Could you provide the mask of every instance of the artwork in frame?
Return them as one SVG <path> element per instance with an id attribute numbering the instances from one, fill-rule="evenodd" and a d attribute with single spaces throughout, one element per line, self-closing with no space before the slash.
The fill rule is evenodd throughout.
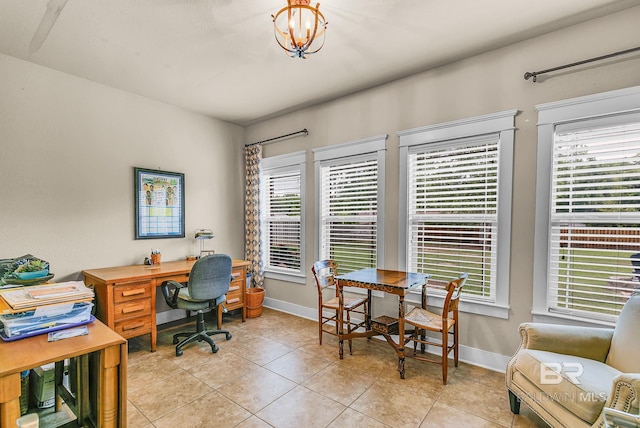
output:
<path id="1" fill-rule="evenodd" d="M 134 181 L 135 185 L 134 194 L 135 216 L 135 239 L 181 238 L 185 237 L 184 174 L 171 172 L 134 167 Z"/>

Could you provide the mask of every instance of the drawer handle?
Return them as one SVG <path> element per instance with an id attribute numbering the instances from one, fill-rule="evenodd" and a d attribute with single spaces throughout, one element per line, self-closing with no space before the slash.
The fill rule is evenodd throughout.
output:
<path id="1" fill-rule="evenodd" d="M 232 304 L 240 301 L 240 299 L 238 298 L 233 298 L 235 299 L 231 299 L 227 300 L 228 305 L 229 304 Z"/>
<path id="2" fill-rule="evenodd" d="M 133 330 L 141 328 L 145 326 L 145 324 L 143 323 L 141 324 L 133 325 L 123 326 L 123 331 Z"/>
<path id="3" fill-rule="evenodd" d="M 123 297 L 127 297 L 136 295 L 143 294 L 145 293 L 145 289 L 133 289 L 131 290 L 123 291 L 122 294 Z"/>
<path id="4" fill-rule="evenodd" d="M 144 310 L 144 305 L 140 305 L 136 306 L 130 306 L 123 308 L 121 312 L 124 314 L 127 314 Z"/>
<path id="5" fill-rule="evenodd" d="M 233 286 L 229 288 L 229 292 L 234 291 L 240 290 L 238 289 L 241 287 L 237 286 Z"/>

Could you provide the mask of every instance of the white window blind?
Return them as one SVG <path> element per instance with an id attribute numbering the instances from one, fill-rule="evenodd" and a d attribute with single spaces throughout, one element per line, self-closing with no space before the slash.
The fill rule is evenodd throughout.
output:
<path id="1" fill-rule="evenodd" d="M 301 269 L 301 174 L 299 166 L 293 168 L 277 169 L 263 173 L 263 184 L 262 188 L 263 194 L 264 226 L 265 270 L 272 270 L 284 273 L 300 273 Z"/>
<path id="2" fill-rule="evenodd" d="M 320 238 L 321 242 L 320 255 L 321 259 L 333 259 L 337 261 L 341 274 L 364 268 L 377 266 L 377 234 L 378 196 L 378 165 L 377 154 L 372 156 L 342 159 L 321 165 L 320 184 Z"/>
<path id="3" fill-rule="evenodd" d="M 499 134 L 415 147 L 409 152 L 408 191 L 409 238 L 407 251 L 409 270 L 431 274 L 431 279 L 447 281 L 463 272 L 469 273 L 465 293 L 466 297 L 495 302 L 496 286 L 498 196 L 498 158 Z"/>
<path id="4" fill-rule="evenodd" d="M 557 126 L 554 137 L 551 188 L 551 201 L 547 305 L 550 311 L 576 316 L 608 320 L 616 317 L 630 294 L 640 287 L 640 118 L 636 115 L 622 115 L 614 118 L 593 120 Z"/>

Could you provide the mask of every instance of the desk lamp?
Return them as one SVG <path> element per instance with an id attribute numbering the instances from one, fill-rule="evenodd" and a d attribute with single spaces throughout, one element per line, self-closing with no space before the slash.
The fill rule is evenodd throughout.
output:
<path id="1" fill-rule="evenodd" d="M 214 253 L 214 250 L 205 250 L 205 240 L 213 239 L 214 235 L 212 231 L 208 229 L 196 229 L 195 234 L 195 240 L 200 241 L 200 253 L 199 257 L 202 257 L 203 255 L 212 254 Z"/>

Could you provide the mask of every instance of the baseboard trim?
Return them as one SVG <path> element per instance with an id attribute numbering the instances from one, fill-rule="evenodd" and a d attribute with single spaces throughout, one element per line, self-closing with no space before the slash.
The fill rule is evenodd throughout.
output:
<path id="1" fill-rule="evenodd" d="M 460 354 L 459 357 L 460 361 L 477 366 L 498 372 L 505 373 L 507 364 L 511 357 L 472 347 L 460 345 L 459 350 Z M 265 297 L 263 305 L 264 307 L 308 319 L 313 320 L 317 320 L 317 309 L 307 307 L 276 299 Z M 440 348 L 434 347 L 429 347 L 426 351 L 438 354 Z"/>

